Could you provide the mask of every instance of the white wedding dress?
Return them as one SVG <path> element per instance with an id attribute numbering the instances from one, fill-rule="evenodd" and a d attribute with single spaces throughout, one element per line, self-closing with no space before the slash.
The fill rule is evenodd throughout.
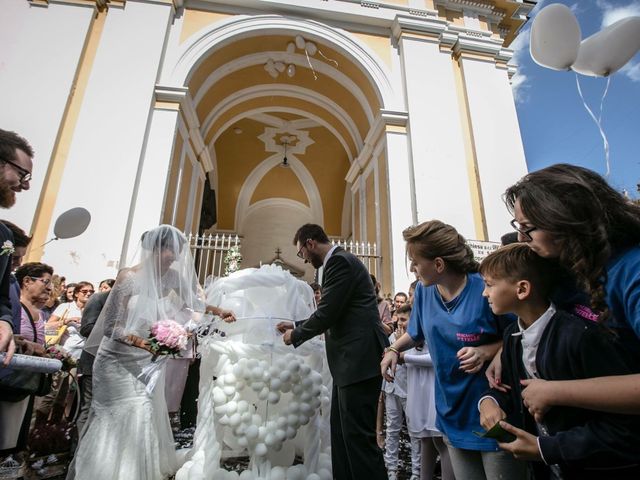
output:
<path id="1" fill-rule="evenodd" d="M 174 443 L 169 421 L 164 393 L 164 369 L 162 368 L 151 394 L 146 390 L 147 384 L 139 377 L 144 367 L 150 364 L 151 356 L 148 352 L 105 336 L 102 340 L 95 359 L 93 373 L 93 402 L 87 423 L 80 435 L 80 442 L 66 480 L 161 480 L 170 477 L 178 469 Z M 103 312 L 107 319 L 118 314 L 117 309 L 122 310 L 122 301 L 130 311 L 137 298 L 136 286 L 133 275 L 127 275 L 112 292 Z M 138 336 L 146 338 L 149 332 L 141 326 Z M 108 320 L 105 321 L 105 332 L 109 329 Z"/>

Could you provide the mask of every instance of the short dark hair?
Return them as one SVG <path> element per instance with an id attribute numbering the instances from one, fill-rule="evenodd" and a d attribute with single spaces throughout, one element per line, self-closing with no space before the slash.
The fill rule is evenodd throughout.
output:
<path id="1" fill-rule="evenodd" d="M 322 291 L 322 288 L 320 284 L 316 282 L 313 282 L 309 284 L 309 285 L 312 289 L 314 292 L 319 290 Z"/>
<path id="2" fill-rule="evenodd" d="M 418 281 L 417 279 L 415 280 L 411 283 L 409 288 L 410 290 L 413 289 L 415 291 L 416 288 L 418 283 Z"/>
<path id="3" fill-rule="evenodd" d="M 324 243 L 327 244 L 331 242 L 322 227 L 316 224 L 305 224 L 298 229 L 293 239 L 293 245 L 297 245 L 298 242 L 303 243 L 309 240 L 314 240 L 320 243 Z"/>
<path id="4" fill-rule="evenodd" d="M 14 247 L 27 247 L 31 241 L 33 237 L 28 236 L 25 231 L 13 223 L 9 221 L 5 220 L 0 220 L 13 234 L 14 242 Z"/>
<path id="5" fill-rule="evenodd" d="M 479 272 L 484 276 L 489 276 L 495 279 L 505 279 L 513 281 L 528 280 L 544 297 L 548 297 L 555 286 L 559 274 L 557 261 L 540 257 L 527 245 L 523 243 L 514 243 L 500 248 L 487 256 L 480 265 Z"/>
<path id="6" fill-rule="evenodd" d="M 24 152 L 30 157 L 34 157 L 34 152 L 32 148 L 26 140 L 15 132 L 0 129 L 0 161 L 10 161 L 12 162 L 16 160 L 16 149 L 22 150 Z"/>
<path id="7" fill-rule="evenodd" d="M 405 300 L 408 299 L 408 295 L 406 293 L 402 292 L 397 292 L 394 296 L 394 300 L 397 296 L 401 296 L 405 297 Z"/>
<path id="8" fill-rule="evenodd" d="M 409 304 L 406 304 L 402 305 L 395 310 L 395 314 L 399 314 L 408 313 L 410 314 L 412 310 L 412 306 Z"/>
<path id="9" fill-rule="evenodd" d="M 73 295 L 74 300 L 76 300 L 78 294 L 84 287 L 89 286 L 93 289 L 94 287 L 92 283 L 87 281 L 80 281 L 75 285 Z"/>
<path id="10" fill-rule="evenodd" d="M 99 286 L 103 286 L 101 285 L 106 284 L 110 287 L 113 287 L 115 283 L 115 279 L 113 279 L 109 278 L 109 279 L 102 280 L 99 284 Z"/>
<path id="11" fill-rule="evenodd" d="M 53 268 L 46 264 L 39 262 L 29 262 L 24 264 L 17 268 L 15 272 L 15 276 L 17 280 L 20 287 L 23 287 L 23 282 L 25 277 L 32 277 L 37 278 L 41 277 L 46 273 L 53 275 Z"/>

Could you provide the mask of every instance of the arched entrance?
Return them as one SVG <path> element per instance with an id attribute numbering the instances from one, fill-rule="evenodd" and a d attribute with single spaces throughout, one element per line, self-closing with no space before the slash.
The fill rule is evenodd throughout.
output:
<path id="1" fill-rule="evenodd" d="M 275 16 L 227 19 L 187 36 L 176 59 L 167 59 L 156 94 L 156 102 L 149 132 L 148 154 L 169 146 L 172 155 L 165 160 L 169 173 L 163 201 L 163 220 L 187 231 L 238 233 L 242 238 L 243 266 L 256 266 L 273 258 L 277 249 L 285 262 L 297 264 L 291 239 L 297 227 L 306 222 L 321 223 L 331 237 L 377 244 L 381 256 L 380 277 L 391 287 L 389 213 L 387 193 L 387 164 L 384 149 L 374 150 L 385 130 L 380 128 L 383 109 L 396 103 L 381 61 L 348 34 L 315 22 Z M 201 223 L 202 200 L 211 214 L 212 224 Z M 307 265 L 306 276 L 311 280 L 314 270 Z M 166 133 L 171 132 L 170 146 Z"/>

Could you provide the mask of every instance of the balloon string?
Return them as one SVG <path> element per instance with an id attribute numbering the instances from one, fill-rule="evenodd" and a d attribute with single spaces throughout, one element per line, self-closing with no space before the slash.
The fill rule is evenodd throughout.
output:
<path id="1" fill-rule="evenodd" d="M 603 140 L 603 144 L 605 153 L 606 169 L 606 176 L 608 177 L 610 173 L 609 150 L 609 143 L 606 134 L 603 129 L 601 123 L 602 113 L 602 109 L 605 97 L 608 91 L 610 81 L 610 77 L 608 78 L 607 85 L 601 100 L 599 116 L 597 119 L 585 100 L 581 90 L 579 79 L 578 75 L 576 73 L 576 82 L 579 95 L 582 101 L 585 108 L 594 122 L 598 128 L 601 136 Z"/>
<path id="2" fill-rule="evenodd" d="M 324 55 L 321 50 L 318 49 L 318 53 L 326 60 L 335 64 L 336 67 L 338 67 L 338 63 L 336 60 L 332 59 L 329 58 Z"/>
<path id="3" fill-rule="evenodd" d="M 311 63 L 309 55 L 306 49 L 305 48 L 305 53 L 308 63 L 309 66 L 312 71 L 314 78 L 314 80 L 317 80 L 317 76 L 315 71 Z"/>

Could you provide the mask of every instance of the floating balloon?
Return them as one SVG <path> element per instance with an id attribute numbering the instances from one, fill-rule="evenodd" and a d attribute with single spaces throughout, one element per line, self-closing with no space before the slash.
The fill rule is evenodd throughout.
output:
<path id="1" fill-rule="evenodd" d="M 274 63 L 274 66 L 277 71 L 281 73 L 284 72 L 284 71 L 286 67 L 284 63 L 279 61 Z"/>
<path id="2" fill-rule="evenodd" d="M 608 76 L 620 69 L 640 50 L 640 17 L 636 16 L 620 20 L 582 41 L 577 58 L 571 68 L 578 73 L 590 76 Z"/>
<path id="3" fill-rule="evenodd" d="M 91 215 L 85 208 L 77 207 L 66 211 L 59 216 L 56 221 L 54 227 L 54 234 L 57 239 L 63 239 L 72 238 L 81 235 L 87 228 L 91 220 Z"/>
<path id="4" fill-rule="evenodd" d="M 304 49 L 306 43 L 304 39 L 301 35 L 297 35 L 295 38 L 295 43 L 296 47 L 300 49 Z"/>
<path id="5" fill-rule="evenodd" d="M 531 55 L 535 62 L 544 67 L 556 70 L 568 70 L 576 60 L 580 46 L 581 36 L 580 27 L 574 14 L 567 6 L 560 4 L 552 4 L 542 9 L 535 18 L 531 27 L 530 50 Z"/>
<path id="6" fill-rule="evenodd" d="M 287 44 L 286 51 L 288 54 L 293 54 L 295 51 L 296 47 L 295 43 L 291 42 L 290 42 Z"/>
<path id="7" fill-rule="evenodd" d="M 313 56 L 316 54 L 318 50 L 316 44 L 312 42 L 306 42 L 305 48 L 306 52 L 310 55 Z"/>
<path id="8" fill-rule="evenodd" d="M 292 77 L 295 75 L 296 71 L 295 65 L 294 64 L 290 64 L 287 68 L 287 73 L 288 77 Z"/>

